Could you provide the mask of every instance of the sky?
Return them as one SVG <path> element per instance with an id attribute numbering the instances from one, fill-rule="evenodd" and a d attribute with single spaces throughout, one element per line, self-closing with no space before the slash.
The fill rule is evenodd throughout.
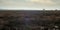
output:
<path id="1" fill-rule="evenodd" d="M 34 10 L 41 9 L 60 9 L 60 0 L 0 0 L 0 9 L 30 9 L 28 10 L 32 9 L 36 9 Z"/>

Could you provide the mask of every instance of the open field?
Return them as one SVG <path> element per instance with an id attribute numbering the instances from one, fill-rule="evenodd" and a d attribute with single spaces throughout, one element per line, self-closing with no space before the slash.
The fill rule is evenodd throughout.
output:
<path id="1" fill-rule="evenodd" d="M 8 10 L 0 10 L 0 30 L 60 30 L 60 11 L 58 10 L 53 10 L 55 11 L 51 10 L 52 11 L 44 10 L 40 10 L 42 11 L 37 10 L 33 11 L 35 10 L 31 11 L 33 10 L 29 11 L 31 10 L 27 11 L 29 10 L 24 11 L 26 10 L 22 11 L 24 10 L 10 10 L 12 11 Z"/>

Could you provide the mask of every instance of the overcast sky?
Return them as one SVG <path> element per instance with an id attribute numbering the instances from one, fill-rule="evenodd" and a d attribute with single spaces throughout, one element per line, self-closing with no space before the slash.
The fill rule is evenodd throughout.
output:
<path id="1" fill-rule="evenodd" d="M 0 9 L 60 9 L 60 0 L 0 0 Z"/>

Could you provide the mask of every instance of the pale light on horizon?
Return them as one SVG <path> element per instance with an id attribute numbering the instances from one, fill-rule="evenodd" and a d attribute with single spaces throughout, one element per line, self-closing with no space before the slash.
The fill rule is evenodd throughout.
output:
<path id="1" fill-rule="evenodd" d="M 44 9 L 49 10 L 54 9 L 52 10 L 56 9 L 60 9 L 60 1 L 59 3 L 60 0 L 0 0 L 1 1 L 0 4 L 0 9 L 18 9 L 31 10 L 40 10 Z"/>

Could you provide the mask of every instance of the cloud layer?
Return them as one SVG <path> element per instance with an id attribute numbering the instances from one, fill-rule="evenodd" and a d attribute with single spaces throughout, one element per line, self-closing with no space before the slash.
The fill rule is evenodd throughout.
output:
<path id="1" fill-rule="evenodd" d="M 45 4 L 49 5 L 56 4 L 51 0 L 29 0 L 34 3 L 34 2 L 37 3 Z"/>
<path id="2" fill-rule="evenodd" d="M 0 9 L 1 7 L 6 8 L 7 7 L 7 8 L 26 8 L 27 7 L 27 8 L 44 8 L 44 7 L 47 8 L 48 7 L 56 6 L 56 4 L 59 4 L 51 0 L 0 0 L 1 2 L 0 2 Z M 58 6 L 58 5 L 57 5 Z"/>
<path id="3" fill-rule="evenodd" d="M 0 5 L 9 6 L 32 6 L 37 4 L 38 5 L 55 5 L 56 3 L 51 0 L 22 0 L 24 1 L 21 0 L 0 0 L 1 1 L 0 4 Z"/>

